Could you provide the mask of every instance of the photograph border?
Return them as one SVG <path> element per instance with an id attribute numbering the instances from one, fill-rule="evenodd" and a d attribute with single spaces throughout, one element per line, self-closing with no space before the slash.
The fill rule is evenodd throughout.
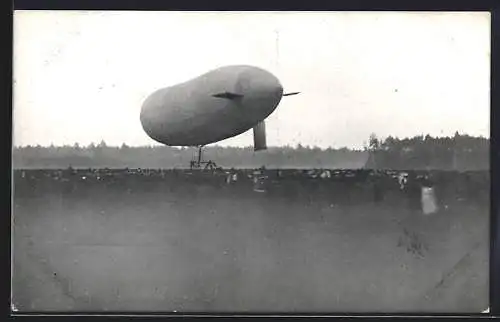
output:
<path id="1" fill-rule="evenodd" d="M 342 314 L 302 314 L 298 313 L 266 314 L 250 313 L 246 314 L 232 313 L 181 314 L 171 313 L 145 313 L 141 312 L 129 313 L 111 312 L 95 314 L 84 312 L 54 314 L 38 313 L 16 313 L 11 311 L 10 302 L 11 291 L 9 282 L 7 287 L 10 316 L 45 316 L 49 317 L 62 316 L 117 316 L 130 318 L 134 316 L 149 317 L 242 317 L 357 317 L 435 317 L 447 318 L 496 316 L 500 314 L 500 221 L 498 220 L 499 204 L 498 198 L 500 191 L 500 147 L 498 142 L 499 130 L 499 118 L 496 106 L 500 106 L 499 78 L 500 46 L 500 11 L 497 1 L 413 1 L 404 3 L 393 1 L 343 1 L 329 4 L 318 1 L 307 1 L 300 4 L 289 2 L 250 2 L 246 3 L 236 2 L 227 3 L 215 2 L 198 2 L 170 1 L 166 2 L 156 1 L 124 1 L 112 0 L 100 1 L 96 0 L 82 1 L 47 1 L 19 0 L 14 3 L 12 10 L 144 10 L 175 11 L 179 10 L 198 11 L 272 11 L 276 10 L 283 11 L 487 11 L 491 12 L 491 77 L 490 130 L 490 193 L 490 265 L 490 301 L 489 314 L 385 314 L 381 313 L 367 314 L 346 313 Z M 10 212 L 5 226 L 8 230 L 6 235 L 9 241 L 8 255 L 9 279 L 12 273 L 11 258 L 11 233 L 12 223 L 10 215 L 12 210 L 12 99 L 12 56 L 7 61 L 7 103 L 9 104 L 7 121 L 8 141 L 9 150 L 7 164 L 9 168 L 7 208 Z M 8 43 L 12 46 L 13 25 L 12 25 L 13 11 L 8 18 L 9 30 Z"/>

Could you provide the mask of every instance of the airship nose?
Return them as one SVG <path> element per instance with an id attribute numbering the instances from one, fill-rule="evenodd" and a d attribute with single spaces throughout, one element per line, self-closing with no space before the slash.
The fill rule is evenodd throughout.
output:
<path id="1" fill-rule="evenodd" d="M 258 88 L 258 90 L 262 96 L 275 100 L 276 99 L 281 99 L 283 92 L 283 88 L 281 84 L 277 78 L 272 75 L 269 75 L 269 76 L 261 79 Z"/>
<path id="2" fill-rule="evenodd" d="M 283 94 L 283 89 L 282 85 L 278 82 L 274 82 L 276 83 L 270 85 L 269 87 L 270 95 L 277 98 L 281 98 Z"/>
<path id="3" fill-rule="evenodd" d="M 261 120 L 271 114 L 275 110 L 279 103 L 282 97 L 283 92 L 283 88 L 278 80 L 274 77 L 268 77 L 263 77 L 259 79 L 258 84 L 254 83 L 254 87 L 248 92 L 248 96 L 245 100 L 250 108 L 252 116 L 253 114 L 256 120 Z"/>
<path id="4" fill-rule="evenodd" d="M 254 67 L 245 66 L 241 69 L 244 70 L 239 74 L 237 84 L 235 89 L 240 92 L 247 93 L 251 93 L 251 96 L 262 98 L 281 98 L 283 92 L 283 88 L 277 77 L 265 70 Z"/>
<path id="5" fill-rule="evenodd" d="M 284 91 L 282 86 L 278 80 L 279 79 L 275 78 L 268 81 L 270 82 L 266 84 L 264 89 L 263 90 L 264 94 L 269 100 L 274 102 L 273 106 L 274 105 L 277 105 L 280 101 L 282 97 Z"/>

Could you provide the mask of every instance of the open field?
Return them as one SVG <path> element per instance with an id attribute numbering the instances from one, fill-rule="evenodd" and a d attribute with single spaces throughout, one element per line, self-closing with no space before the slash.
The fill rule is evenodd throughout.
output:
<path id="1" fill-rule="evenodd" d="M 420 192 L 410 180 L 402 191 L 392 173 L 375 173 L 368 171 L 332 171 L 330 177 L 312 178 L 315 174 L 291 170 L 266 170 L 267 178 L 260 187 L 264 192 L 255 192 L 250 171 L 238 170 L 238 181 L 227 183 L 227 174 L 198 173 L 188 171 L 110 170 L 15 170 L 14 175 L 13 232 L 13 301 L 19 311 L 76 311 L 291 312 L 481 312 L 488 306 L 489 216 L 489 172 L 462 173 L 440 172 L 431 173 L 439 207 L 436 213 L 424 215 L 420 208 Z"/>

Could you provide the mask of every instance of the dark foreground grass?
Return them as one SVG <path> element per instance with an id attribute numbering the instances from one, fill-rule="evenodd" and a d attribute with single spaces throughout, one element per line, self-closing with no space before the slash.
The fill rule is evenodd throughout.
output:
<path id="1" fill-rule="evenodd" d="M 331 178 L 311 178 L 311 174 L 269 171 L 263 187 L 266 192 L 255 192 L 249 171 L 238 171 L 238 181 L 228 184 L 226 174 L 219 175 L 168 171 L 79 171 L 73 172 L 39 171 L 14 172 L 14 259 L 13 300 L 19 311 L 58 311 L 259 312 L 480 312 L 488 306 L 489 200 L 487 175 L 480 173 L 463 174 L 445 173 L 433 174 L 439 209 L 438 213 L 423 215 L 419 208 L 419 196 L 411 193 L 416 189 L 399 190 L 396 180 L 388 172 L 375 177 L 369 173 L 344 171 L 332 174 Z"/>

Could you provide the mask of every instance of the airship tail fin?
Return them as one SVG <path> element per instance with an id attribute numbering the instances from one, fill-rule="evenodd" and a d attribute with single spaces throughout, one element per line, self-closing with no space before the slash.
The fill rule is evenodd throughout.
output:
<path id="1" fill-rule="evenodd" d="M 235 93 L 227 92 L 221 92 L 223 93 L 219 93 L 212 95 L 213 97 L 229 99 L 231 100 L 241 98 L 243 97 L 243 95 Z"/>
<path id="2" fill-rule="evenodd" d="M 264 150 L 267 149 L 266 140 L 266 136 L 265 121 L 262 121 L 256 125 L 253 129 L 254 139 L 254 151 Z"/>

